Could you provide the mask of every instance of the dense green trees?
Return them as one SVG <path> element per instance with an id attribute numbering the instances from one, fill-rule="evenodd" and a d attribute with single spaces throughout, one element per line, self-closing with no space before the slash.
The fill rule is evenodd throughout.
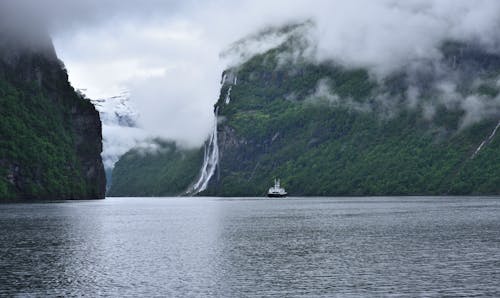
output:
<path id="1" fill-rule="evenodd" d="M 100 158 L 101 144 L 101 129 L 98 115 L 90 101 L 78 95 L 68 82 L 67 75 L 55 55 L 28 53 L 19 50 L 19 58 L 16 63 L 5 63 L 0 60 L 0 200 L 25 199 L 91 199 L 102 198 L 104 194 L 104 177 L 101 177 L 102 163 Z"/>
<path id="2" fill-rule="evenodd" d="M 167 142 L 157 140 L 158 148 L 154 150 L 137 148 L 126 153 L 117 163 L 113 171 L 113 180 L 112 185 L 108 193 L 111 196 L 169 196 L 182 195 L 188 188 L 198 175 L 203 159 L 203 150 L 199 149 L 188 149 L 178 148 L 175 143 Z"/>
<path id="3" fill-rule="evenodd" d="M 276 49 L 255 57 L 234 71 L 238 76 L 238 85 L 233 87 L 229 106 L 219 99 L 219 111 L 225 120 L 219 130 L 223 132 L 232 129 L 245 146 L 231 147 L 224 152 L 220 164 L 218 180 L 214 179 L 205 195 L 263 195 L 274 177 L 280 177 L 284 186 L 294 195 L 420 195 L 443 194 L 500 194 L 499 136 L 488 143 L 475 158 L 471 158 L 478 145 L 490 135 L 499 120 L 494 117 L 486 118 L 472 125 L 461 127 L 464 111 L 459 108 L 445 107 L 437 96 L 442 96 L 428 89 L 416 106 L 409 107 L 405 101 L 409 82 L 404 73 L 390 77 L 381 83 L 371 78 L 366 71 L 358 69 L 350 70 L 334 64 L 314 64 L 302 62 L 279 65 L 280 49 Z M 466 80 L 460 87 L 463 96 L 473 93 L 493 97 L 498 95 L 498 86 L 488 83 L 499 74 L 497 69 L 474 69 L 477 63 L 469 57 L 462 57 L 469 76 L 480 72 L 483 84 L 477 87 Z M 432 120 L 423 116 L 423 103 L 431 103 L 436 110 Z M 470 56 L 480 59 L 496 61 L 497 56 L 481 55 L 474 52 Z M 432 86 L 433 72 L 427 75 L 429 82 L 424 82 L 423 89 Z M 327 94 L 318 93 L 318 84 L 325 84 Z M 447 50 L 453 54 L 461 51 Z"/>
<path id="4" fill-rule="evenodd" d="M 500 194 L 500 136 L 496 136 L 486 144 L 477 156 L 472 157 L 477 148 L 492 132 L 499 120 L 492 115 L 472 124 L 462 126 L 465 112 L 460 105 L 448 106 L 441 97 L 446 95 L 433 89 L 441 76 L 432 71 L 410 78 L 406 72 L 396 73 L 382 80 L 375 79 L 364 69 L 348 69 L 332 63 L 316 64 L 299 59 L 283 63 L 283 55 L 289 49 L 285 45 L 254 57 L 242 65 L 227 72 L 238 75 L 238 84 L 232 87 L 230 104 L 224 102 L 229 85 L 223 85 L 217 104 L 221 121 L 218 129 L 221 155 L 218 171 L 203 195 L 240 196 L 263 196 L 275 177 L 281 178 L 282 183 L 291 195 L 389 195 Z M 457 96 L 465 98 L 471 94 L 485 96 L 491 100 L 499 94 L 497 79 L 500 73 L 500 56 L 456 43 L 443 44 L 443 69 L 449 67 L 450 77 L 457 81 Z M 123 183 L 116 187 L 121 195 L 169 195 L 179 193 L 181 189 L 172 181 L 196 174 L 195 159 L 189 159 L 189 167 L 184 166 L 178 154 L 165 154 L 155 157 L 134 155 L 131 160 L 127 155 L 121 160 L 114 176 L 126 176 L 141 180 L 141 175 L 163 187 L 163 192 L 149 182 L 129 187 Z M 410 87 L 418 88 L 420 92 L 416 101 L 410 105 L 407 93 Z M 428 107 L 433 109 L 434 117 L 425 116 Z M 149 161 L 161 162 L 162 166 L 144 166 L 155 163 Z M 167 174 L 162 168 L 172 168 Z"/>

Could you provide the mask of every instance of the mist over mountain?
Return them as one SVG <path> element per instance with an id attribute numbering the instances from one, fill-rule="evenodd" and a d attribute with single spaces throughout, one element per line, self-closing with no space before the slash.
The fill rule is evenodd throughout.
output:
<path id="1" fill-rule="evenodd" d="M 105 194 L 105 179 L 102 161 L 101 124 L 98 113 L 88 99 L 75 91 L 68 81 L 67 73 L 63 63 L 58 59 L 50 38 L 42 28 L 33 28 L 2 23 L 0 36 L 0 200 L 30 200 L 49 199 L 53 200 L 84 199 L 102 199 Z"/>
<path id="2" fill-rule="evenodd" d="M 129 95 L 125 90 L 119 95 L 108 98 L 95 99 L 91 101 L 99 112 L 103 128 L 103 133 L 104 137 L 103 142 L 104 147 L 103 160 L 105 167 L 111 169 L 120 156 L 130 149 L 138 145 L 139 142 L 146 137 L 137 126 L 137 120 L 138 114 L 130 104 Z"/>
<path id="3" fill-rule="evenodd" d="M 114 96 L 122 89 L 131 90 L 131 99 L 144 116 L 145 122 L 140 125 L 153 134 L 194 146 L 200 146 L 209 134 L 212 121 L 210 109 L 219 92 L 217 84 L 220 73 L 226 68 L 240 64 L 254 54 L 262 53 L 280 43 L 284 37 L 278 33 L 260 34 L 269 28 L 280 27 L 284 24 L 309 23 L 309 27 L 297 29 L 304 31 L 308 45 L 303 53 L 289 53 L 290 57 L 305 56 L 315 63 L 333 61 L 346 67 L 365 68 L 379 80 L 402 68 L 419 68 L 423 65 L 431 66 L 442 57 L 440 46 L 447 40 L 479 45 L 493 52 L 498 46 L 499 2 L 484 0 L 473 3 L 469 1 L 433 1 L 429 0 L 395 1 L 386 0 L 366 1 L 252 1 L 152 1 L 138 7 L 130 1 L 90 1 L 77 4 L 63 4 L 64 9 L 72 9 L 76 14 L 71 22 L 61 18 L 54 34 L 58 51 L 68 66 L 71 81 L 78 87 L 87 89 L 88 95 L 93 98 Z M 231 51 L 231 43 L 244 38 L 245 44 L 240 43 L 239 51 Z M 244 36 L 260 36 L 258 42 L 252 42 Z M 177 127 L 182 127 L 183 134 L 179 133 Z"/>
<path id="4" fill-rule="evenodd" d="M 21 0 L 2 2 L 3 23 L 20 31 L 26 44 L 37 43 L 38 29 L 48 30 L 54 37 L 57 52 L 66 63 L 71 84 L 85 90 L 90 98 L 110 98 L 124 89 L 130 90 L 130 101 L 139 114 L 136 124 L 155 149 L 156 139 L 171 140 L 185 148 L 199 148 L 213 133 L 213 105 L 219 95 L 228 93 L 229 87 L 219 88 L 220 75 L 225 69 L 239 77 L 241 69 L 253 69 L 245 82 L 252 85 L 257 73 L 267 73 L 261 87 L 253 84 L 252 91 L 262 94 L 247 93 L 244 97 L 273 98 L 279 93 L 286 101 L 328 106 L 357 114 L 373 114 L 384 121 L 393 121 L 405 113 L 415 113 L 440 136 L 448 137 L 452 134 L 460 134 L 487 121 L 495 121 L 499 111 L 497 59 L 500 44 L 498 36 L 500 2 L 491 0 L 469 1 L 451 1 L 413 0 L 404 2 L 391 0 L 365 1 L 274 1 L 270 3 L 262 1 L 151 1 L 139 6 L 136 1 L 80 1 L 70 2 Z M 282 82 L 273 87 L 275 76 L 291 79 L 300 77 L 283 90 Z M 110 136 L 104 139 L 126 139 L 130 136 L 117 130 L 109 130 Z M 343 84 L 343 74 L 360 81 L 351 85 Z M 239 87 L 234 87 L 231 98 L 238 98 Z M 255 65 L 256 57 L 264 57 L 269 60 Z M 220 122 L 230 118 L 230 114 L 220 114 Z M 268 109 L 264 104 L 259 109 Z"/>
<path id="5" fill-rule="evenodd" d="M 500 297 L 500 59 L 500 0 L 0 0 L 0 297 L 101 297 L 432 297 Z"/>
<path id="6" fill-rule="evenodd" d="M 439 56 L 420 59 L 394 69 L 390 74 L 383 76 L 369 68 L 348 66 L 333 60 L 318 61 L 312 58 L 315 50 L 308 39 L 313 23 L 308 22 L 270 28 L 235 43 L 225 55 L 233 50 L 245 60 L 223 72 L 220 94 L 215 107 L 218 123 L 215 135 L 217 167 L 216 171 L 208 174 L 204 173 L 205 164 L 213 164 L 211 152 L 212 142 L 205 144 L 205 162 L 200 165 L 200 177 L 207 177 L 208 189 L 201 188 L 201 194 L 221 196 L 261 196 L 273 178 L 279 177 L 290 192 L 296 195 L 430 195 L 457 194 L 496 194 L 500 192 L 498 177 L 498 129 L 500 125 L 500 53 L 480 43 L 443 40 L 439 46 Z M 139 165 L 144 158 L 130 151 L 125 159 L 120 161 L 116 170 L 121 181 L 142 181 L 139 176 L 146 170 Z M 147 187 L 157 189 L 156 183 L 166 190 L 180 190 L 178 185 L 166 186 L 178 176 L 171 174 Z M 147 159 L 174 161 L 192 165 L 193 159 L 181 159 L 163 154 L 150 155 Z M 126 189 L 135 195 L 144 195 L 139 189 L 122 184 L 114 187 L 115 194 L 126 195 Z M 276 41 L 275 46 L 260 53 L 261 48 L 249 45 L 267 40 L 270 36 Z M 189 190 L 190 184 L 185 183 L 184 188 Z M 244 52 L 249 47 L 253 54 Z"/>

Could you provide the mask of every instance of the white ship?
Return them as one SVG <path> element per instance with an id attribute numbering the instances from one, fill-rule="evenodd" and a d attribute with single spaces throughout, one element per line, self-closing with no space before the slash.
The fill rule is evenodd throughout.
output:
<path id="1" fill-rule="evenodd" d="M 279 179 L 275 179 L 275 183 L 273 187 L 269 188 L 267 196 L 270 197 L 286 197 L 287 195 L 287 191 L 286 193 L 285 189 L 280 186 L 280 181 Z"/>

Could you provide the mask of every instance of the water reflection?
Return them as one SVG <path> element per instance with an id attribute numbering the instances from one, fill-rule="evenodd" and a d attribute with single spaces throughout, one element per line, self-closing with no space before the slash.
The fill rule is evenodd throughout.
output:
<path id="1" fill-rule="evenodd" d="M 497 284 L 500 273 L 500 202 L 494 199 L 466 198 L 290 199 L 286 200 L 204 198 L 200 199 L 111 199 L 95 202 L 76 202 L 45 204 L 18 204 L 0 205 L 0 295 L 63 295 L 150 296 L 154 295 L 191 297 L 208 296 L 350 296 L 395 295 L 422 296 L 465 295 L 500 296 L 500 288 Z"/>

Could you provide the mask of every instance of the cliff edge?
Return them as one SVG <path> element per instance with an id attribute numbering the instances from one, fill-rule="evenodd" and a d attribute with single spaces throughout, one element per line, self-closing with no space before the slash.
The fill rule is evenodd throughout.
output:
<path id="1" fill-rule="evenodd" d="M 102 145 L 101 123 L 98 113 L 90 101 L 75 91 L 68 81 L 68 76 L 63 64 L 58 58 L 48 34 L 42 32 L 13 30 L 0 23 L 0 200 L 31 199 L 100 199 L 105 197 L 105 175 L 101 157 Z"/>

